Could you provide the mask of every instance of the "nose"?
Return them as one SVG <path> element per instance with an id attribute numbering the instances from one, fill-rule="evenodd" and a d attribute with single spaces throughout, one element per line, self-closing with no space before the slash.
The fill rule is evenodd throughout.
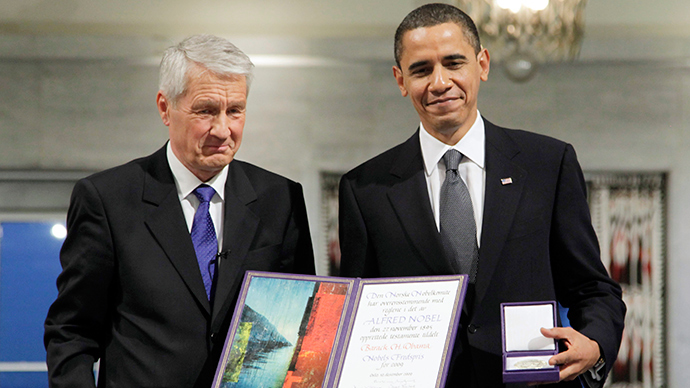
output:
<path id="1" fill-rule="evenodd" d="M 444 67 L 440 66 L 435 68 L 433 73 L 430 84 L 430 91 L 436 93 L 442 93 L 446 91 L 452 87 L 452 82 L 448 73 Z"/>
<path id="2" fill-rule="evenodd" d="M 232 125 L 233 118 L 222 112 L 216 116 L 212 123 L 210 133 L 214 136 L 220 138 L 225 138 L 230 136 Z"/>

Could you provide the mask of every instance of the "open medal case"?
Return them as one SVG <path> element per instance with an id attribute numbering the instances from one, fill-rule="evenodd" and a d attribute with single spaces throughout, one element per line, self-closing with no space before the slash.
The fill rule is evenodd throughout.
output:
<path id="1" fill-rule="evenodd" d="M 558 345 L 556 340 L 544 337 L 540 332 L 540 328 L 552 328 L 556 326 L 557 320 L 556 316 L 557 312 L 556 302 L 531 302 L 505 303 L 501 304 L 503 356 L 503 383 L 530 382 L 558 382 L 560 369 L 557 365 L 549 365 L 548 360 L 558 353 Z"/>

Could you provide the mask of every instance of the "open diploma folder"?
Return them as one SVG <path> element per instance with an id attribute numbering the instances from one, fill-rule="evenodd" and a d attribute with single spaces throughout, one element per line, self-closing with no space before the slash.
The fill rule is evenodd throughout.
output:
<path id="1" fill-rule="evenodd" d="M 467 286 L 467 275 L 455 275 L 424 277 L 358 279 L 247 271 L 212 387 L 282 387 L 287 388 L 354 387 L 443 387 Z"/>

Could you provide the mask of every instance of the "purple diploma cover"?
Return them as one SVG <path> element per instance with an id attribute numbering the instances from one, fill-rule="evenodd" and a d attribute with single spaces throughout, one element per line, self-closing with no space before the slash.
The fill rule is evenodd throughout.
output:
<path id="1" fill-rule="evenodd" d="M 272 387 L 293 388 L 353 388 L 357 387 L 380 388 L 397 387 L 438 388 L 444 385 L 467 285 L 467 275 L 453 275 L 418 277 L 360 279 L 247 271 L 213 383 L 214 388 Z"/>

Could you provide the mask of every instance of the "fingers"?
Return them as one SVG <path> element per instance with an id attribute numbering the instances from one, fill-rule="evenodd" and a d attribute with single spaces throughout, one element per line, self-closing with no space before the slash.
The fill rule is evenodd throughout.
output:
<path id="1" fill-rule="evenodd" d="M 573 364 L 572 364 L 565 366 L 567 365 L 561 366 L 561 367 L 559 375 L 560 381 L 571 381 L 578 377 L 578 375 L 585 371 L 580 371 L 580 369 Z"/>
<path id="2" fill-rule="evenodd" d="M 582 360 L 573 360 L 568 353 L 571 351 L 567 351 L 555 356 L 550 359 L 549 362 L 550 365 L 560 365 L 560 369 L 559 376 L 560 381 L 570 381 L 575 379 L 580 374 L 586 371 L 588 368 L 586 363 L 582 362 Z"/>
<path id="3" fill-rule="evenodd" d="M 560 376 L 560 380 L 570 381 L 591 368 L 596 362 L 601 354 L 597 343 L 572 328 L 568 327 L 566 328 L 541 329 L 541 333 L 546 337 L 561 340 L 565 346 L 566 350 L 550 358 L 549 365 L 561 365 Z"/>
<path id="4" fill-rule="evenodd" d="M 559 339 L 564 339 L 566 340 L 572 337 L 577 332 L 570 327 L 555 327 L 550 329 L 544 328 L 539 329 L 543 335 L 548 338 Z"/>
<path id="5" fill-rule="evenodd" d="M 570 358 L 567 351 L 558 354 L 554 356 L 549 359 L 549 364 L 552 365 L 557 365 L 566 366 L 573 363 L 572 362 L 569 358 Z"/>
<path id="6" fill-rule="evenodd" d="M 580 369 L 579 369 L 576 364 L 561 362 L 554 356 L 549 361 L 549 365 L 561 365 L 559 375 L 559 381 L 571 381 L 577 378 L 580 373 Z M 554 384 L 558 382 L 540 382 L 538 383 L 528 383 L 527 386 Z"/>

